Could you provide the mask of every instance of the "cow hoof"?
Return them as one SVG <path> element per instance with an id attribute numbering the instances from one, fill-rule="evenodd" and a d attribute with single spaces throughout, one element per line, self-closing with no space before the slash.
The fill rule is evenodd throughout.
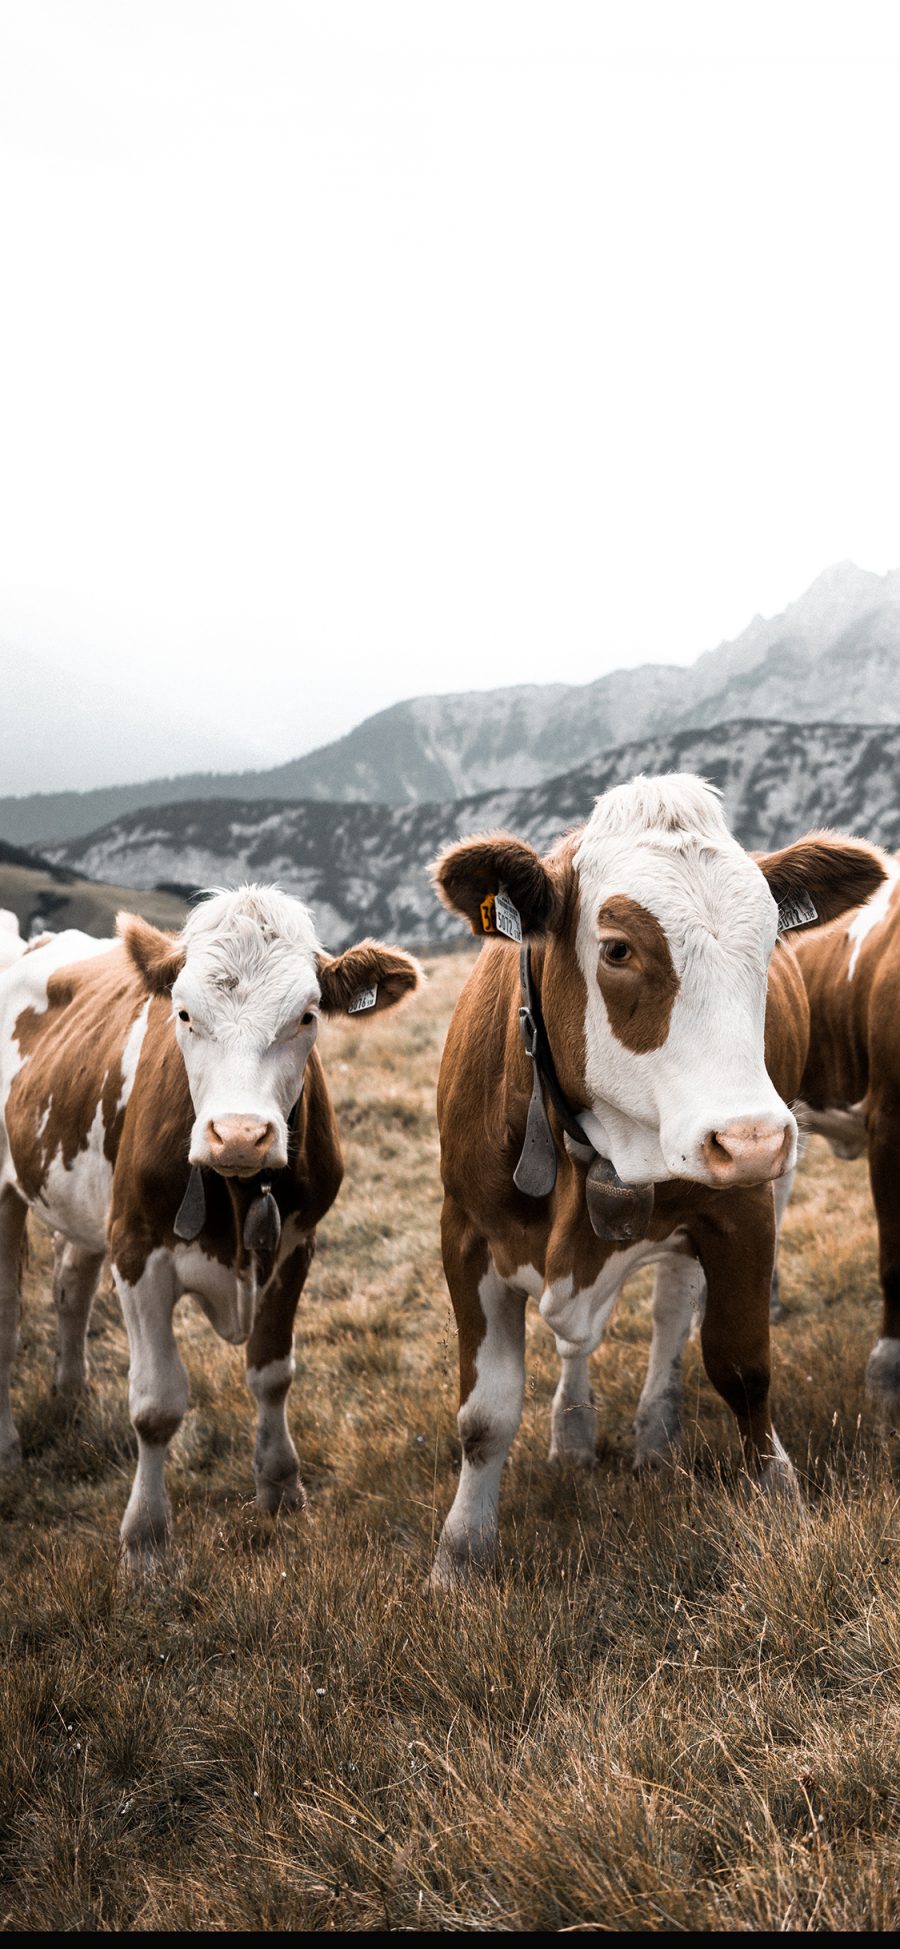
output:
<path id="1" fill-rule="evenodd" d="M 869 1357 L 866 1370 L 866 1391 L 882 1420 L 887 1424 L 900 1425 L 900 1340 L 893 1338 L 881 1338 L 876 1343 Z"/>
<path id="2" fill-rule="evenodd" d="M 429 1586 L 431 1590 L 445 1593 L 463 1587 L 493 1567 L 496 1555 L 496 1548 L 481 1541 L 477 1546 L 465 1535 L 458 1542 L 443 1535 L 439 1542 L 434 1564 L 430 1573 Z"/>
<path id="3" fill-rule="evenodd" d="M 478 1567 L 473 1561 L 471 1557 L 457 1558 L 439 1551 L 431 1570 L 426 1587 L 429 1592 L 443 1596 L 459 1591 L 470 1585 L 476 1576 Z"/>
<path id="4" fill-rule="evenodd" d="M 54 1378 L 52 1393 L 55 1398 L 67 1404 L 77 1405 L 87 1399 L 91 1391 L 88 1379 L 84 1373 L 68 1375 L 57 1373 Z"/>
<path id="5" fill-rule="evenodd" d="M 121 1526 L 119 1541 L 120 1561 L 125 1570 L 143 1574 L 157 1570 L 165 1558 L 169 1537 L 168 1509 L 162 1510 L 153 1518 L 144 1505 L 139 1504 L 135 1511 L 127 1510 Z"/>
<path id="6" fill-rule="evenodd" d="M 22 1464 L 22 1448 L 20 1439 L 16 1431 L 0 1439 L 0 1472 L 11 1473 L 20 1468 Z"/>
<path id="7" fill-rule="evenodd" d="M 121 1572 L 128 1580 L 158 1576 L 167 1563 L 166 1544 L 164 1540 L 139 1539 L 133 1538 L 127 1540 L 123 1536 L 120 1540 L 118 1564 Z"/>
<path id="8" fill-rule="evenodd" d="M 799 1487 L 794 1469 L 790 1463 L 776 1459 L 766 1464 L 759 1478 L 759 1486 L 764 1495 L 775 1502 L 781 1502 L 800 1512 L 802 1507 Z"/>
<path id="9" fill-rule="evenodd" d="M 666 1443 L 636 1444 L 632 1465 L 632 1473 L 634 1477 L 647 1480 L 662 1477 L 672 1472 L 681 1454 L 681 1444 L 677 1437 Z"/>
<path id="10" fill-rule="evenodd" d="M 256 1489 L 257 1506 L 268 1514 L 305 1508 L 306 1496 L 302 1483 L 295 1474 L 279 1481 L 268 1478 L 257 1480 Z"/>
<path id="11" fill-rule="evenodd" d="M 673 1465 L 680 1450 L 681 1438 L 681 1419 L 677 1408 L 666 1413 L 657 1407 L 643 1413 L 639 1411 L 634 1424 L 635 1447 L 633 1467 L 635 1474 L 658 1472 Z"/>
<path id="12" fill-rule="evenodd" d="M 743 1477 L 748 1491 L 755 1490 L 771 1502 L 789 1506 L 799 1517 L 804 1514 L 798 1481 L 793 1465 L 777 1436 L 773 1435 L 772 1440 L 774 1453 L 764 1462 L 755 1478 Z"/>

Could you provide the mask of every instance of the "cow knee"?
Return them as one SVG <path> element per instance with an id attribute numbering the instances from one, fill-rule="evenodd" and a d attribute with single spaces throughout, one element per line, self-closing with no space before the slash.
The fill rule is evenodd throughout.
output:
<path id="1" fill-rule="evenodd" d="M 145 1407 L 132 1414 L 132 1424 L 141 1440 L 153 1447 L 167 1447 L 180 1427 L 187 1400 L 180 1409 L 172 1407 Z"/>
<path id="2" fill-rule="evenodd" d="M 464 1460 L 475 1469 L 504 1458 L 517 1433 L 521 1415 L 519 1403 L 499 1406 L 493 1405 L 489 1410 L 473 1401 L 463 1405 L 458 1414 L 458 1427 Z"/>
<path id="3" fill-rule="evenodd" d="M 705 1364 L 710 1381 L 740 1421 L 753 1420 L 767 1408 L 770 1391 L 770 1371 L 767 1365 L 757 1364 L 737 1368 L 734 1362 L 704 1350 Z"/>

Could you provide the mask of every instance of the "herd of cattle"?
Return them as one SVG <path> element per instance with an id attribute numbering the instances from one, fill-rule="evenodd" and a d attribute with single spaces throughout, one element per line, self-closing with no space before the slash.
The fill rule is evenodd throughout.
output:
<path id="1" fill-rule="evenodd" d="M 588 1366 L 623 1282 L 638 1265 L 656 1262 L 651 1354 L 635 1423 L 637 1466 L 664 1461 L 680 1436 L 681 1354 L 697 1309 L 706 1374 L 737 1417 L 747 1469 L 763 1488 L 796 1498 L 796 1476 L 771 1422 L 769 1333 L 776 1237 L 798 1158 L 796 1105 L 842 1156 L 867 1148 L 879 1231 L 883 1320 L 866 1379 L 885 1414 L 900 1407 L 900 901 L 893 902 L 900 866 L 873 845 L 820 832 L 767 856 L 750 857 L 728 832 L 717 793 L 690 775 L 638 778 L 601 796 L 586 823 L 545 857 L 512 835 L 485 835 L 450 846 L 433 869 L 438 895 L 486 941 L 453 1014 L 437 1085 L 443 1180 L 442 1253 L 459 1332 L 461 1473 L 432 1574 L 443 1585 L 496 1552 L 500 1475 L 523 1408 L 525 1302 L 532 1296 L 555 1336 L 562 1369 L 552 1408 L 551 1458 L 573 1465 L 593 1459 L 596 1432 Z M 412 956 L 369 939 L 333 958 L 320 948 L 308 909 L 276 888 L 254 885 L 199 901 L 176 938 L 126 914 L 114 942 L 67 932 L 26 945 L 0 916 L 0 1467 L 14 1467 L 22 1453 L 9 1405 L 28 1209 L 55 1233 L 56 1389 L 83 1390 L 90 1305 L 107 1255 L 126 1322 L 138 1467 L 121 1529 L 125 1559 L 140 1564 L 166 1546 L 165 1456 L 187 1406 L 187 1381 L 172 1327 L 177 1301 L 192 1294 L 223 1339 L 246 1345 L 247 1383 L 257 1402 L 256 1497 L 268 1511 L 303 1500 L 287 1416 L 296 1308 L 313 1255 L 317 1225 L 337 1196 L 343 1172 L 339 1135 L 315 1038 L 320 1015 L 370 1017 L 413 994 L 423 977 Z"/>

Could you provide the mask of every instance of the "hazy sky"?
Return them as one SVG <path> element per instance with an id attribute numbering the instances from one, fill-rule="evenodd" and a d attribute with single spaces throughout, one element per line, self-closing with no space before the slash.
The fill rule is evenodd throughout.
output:
<path id="1" fill-rule="evenodd" d="M 194 763 L 274 762 L 312 746 L 404 694 L 548 678 L 584 681 L 617 664 L 693 656 L 797 595 L 827 563 L 848 556 L 881 573 L 900 564 L 897 197 L 900 184 L 900 9 L 896 5 L 575 0 L 408 0 L 0 0 L 0 635 L 19 734 L 5 789 L 101 782 Z M 35 750 L 36 698 L 45 698 L 47 734 Z"/>

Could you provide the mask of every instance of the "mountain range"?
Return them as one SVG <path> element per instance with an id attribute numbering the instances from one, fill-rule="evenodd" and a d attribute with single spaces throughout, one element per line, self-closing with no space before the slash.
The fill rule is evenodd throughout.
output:
<path id="1" fill-rule="evenodd" d="M 867 835 L 893 849 L 900 847 L 900 726 L 816 723 L 794 725 L 743 717 L 706 728 L 681 730 L 619 746 L 537 784 L 400 807 L 376 803 L 211 799 L 128 812 L 91 835 L 46 850 L 51 860 L 92 878 L 183 897 L 199 886 L 235 883 L 247 878 L 274 879 L 311 905 L 322 939 L 333 950 L 368 932 L 413 944 L 463 939 L 463 924 L 437 904 L 426 869 L 439 850 L 458 835 L 489 828 L 508 828 L 546 849 L 563 830 L 587 817 L 596 794 L 640 771 L 693 770 L 721 787 L 731 827 L 748 848 L 776 847 L 810 827 L 826 824 Z"/>
<path id="2" fill-rule="evenodd" d="M 612 672 L 584 686 L 555 683 L 414 698 L 368 717 L 345 737 L 271 770 L 190 774 L 86 791 L 0 798 L 0 836 L 21 844 L 65 843 L 140 809 L 228 799 L 239 803 L 310 800 L 328 804 L 407 807 L 464 799 L 488 791 L 526 790 L 596 763 L 597 755 L 685 730 L 696 731 L 749 718 L 783 726 L 834 724 L 891 725 L 900 723 L 900 569 L 882 578 L 845 561 L 825 571 L 798 600 L 775 618 L 756 617 L 737 639 L 703 655 L 689 668 L 657 663 Z"/>

